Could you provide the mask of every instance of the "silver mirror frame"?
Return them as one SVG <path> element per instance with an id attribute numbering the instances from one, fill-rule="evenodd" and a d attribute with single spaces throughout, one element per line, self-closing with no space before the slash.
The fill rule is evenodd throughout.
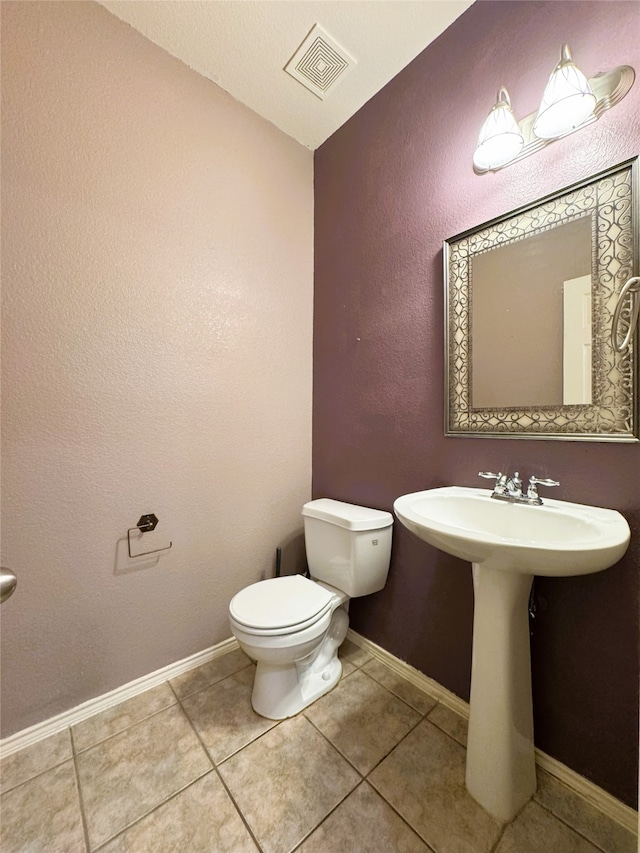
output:
<path id="1" fill-rule="evenodd" d="M 638 274 L 639 216 L 638 157 L 444 241 L 445 339 L 445 436 L 639 442 L 638 355 L 640 331 L 624 353 L 616 352 L 611 342 L 612 319 L 622 288 L 630 277 Z M 593 383 L 591 404 L 534 408 L 475 409 L 471 407 L 471 367 L 472 337 L 471 324 L 472 260 L 475 255 L 585 216 L 591 216 L 593 230 L 592 251 Z"/>

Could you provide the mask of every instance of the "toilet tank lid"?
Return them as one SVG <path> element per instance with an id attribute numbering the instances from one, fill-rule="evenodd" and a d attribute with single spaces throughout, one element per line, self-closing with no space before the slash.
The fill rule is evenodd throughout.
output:
<path id="1" fill-rule="evenodd" d="M 393 516 L 388 512 L 356 505 L 327 498 L 322 498 L 308 502 L 303 506 L 302 515 L 308 517 L 320 519 L 354 531 L 377 529 L 384 528 L 393 525 Z"/>

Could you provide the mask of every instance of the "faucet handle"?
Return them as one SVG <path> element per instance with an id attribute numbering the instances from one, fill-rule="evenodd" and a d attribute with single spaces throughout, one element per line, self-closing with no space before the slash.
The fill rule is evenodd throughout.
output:
<path id="1" fill-rule="evenodd" d="M 552 486 L 558 486 L 560 485 L 559 481 L 547 478 L 546 479 L 538 478 L 532 475 L 529 480 L 529 483 L 531 486 L 540 485 L 551 487 Z"/>
<path id="2" fill-rule="evenodd" d="M 559 482 L 548 478 L 537 478 L 536 476 L 532 475 L 529 480 L 529 484 L 527 492 L 527 499 L 532 503 L 539 504 L 543 503 L 539 497 L 537 486 L 542 485 L 548 487 L 561 485 Z"/>
<path id="3" fill-rule="evenodd" d="M 500 472 L 497 474 L 490 472 L 482 472 L 478 472 L 478 476 L 488 479 L 496 479 L 496 484 L 494 488 L 494 494 L 504 494 L 506 491 L 506 484 L 508 479 L 507 475 Z"/>

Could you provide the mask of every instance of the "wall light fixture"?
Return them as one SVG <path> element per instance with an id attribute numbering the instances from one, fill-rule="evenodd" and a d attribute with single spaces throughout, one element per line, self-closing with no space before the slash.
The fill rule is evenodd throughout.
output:
<path id="1" fill-rule="evenodd" d="M 568 44 L 563 44 L 560 61 L 552 73 L 545 89 L 539 110 L 518 122 L 513 114 L 507 89 L 502 86 L 498 92 L 497 100 L 481 129 L 473 161 L 474 171 L 479 174 L 489 171 L 495 171 L 524 158 L 559 138 L 566 136 L 600 118 L 603 113 L 621 101 L 632 87 L 636 72 L 629 66 L 620 66 L 609 72 L 601 72 L 588 80 L 574 62 Z"/>

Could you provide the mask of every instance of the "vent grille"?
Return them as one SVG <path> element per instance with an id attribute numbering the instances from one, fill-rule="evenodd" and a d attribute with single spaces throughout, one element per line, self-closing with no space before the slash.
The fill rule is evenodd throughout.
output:
<path id="1" fill-rule="evenodd" d="M 357 62 L 317 24 L 316 24 L 291 58 L 285 67 L 285 71 L 321 99 L 324 99 L 347 74 Z"/>

